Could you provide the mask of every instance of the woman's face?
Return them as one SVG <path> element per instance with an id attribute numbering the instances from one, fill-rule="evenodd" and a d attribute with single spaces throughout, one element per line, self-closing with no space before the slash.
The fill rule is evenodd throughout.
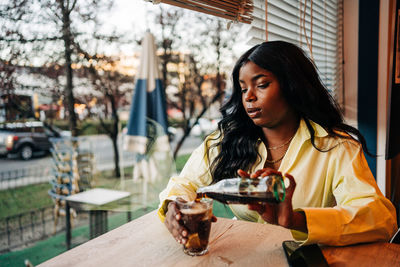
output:
<path id="1" fill-rule="evenodd" d="M 280 85 L 276 77 L 273 73 L 268 71 L 249 61 L 242 66 L 239 72 L 239 82 L 242 89 L 242 102 L 245 110 L 252 121 L 257 125 L 261 127 L 274 128 L 281 125 L 289 120 L 293 114 L 282 94 L 281 95 Z"/>

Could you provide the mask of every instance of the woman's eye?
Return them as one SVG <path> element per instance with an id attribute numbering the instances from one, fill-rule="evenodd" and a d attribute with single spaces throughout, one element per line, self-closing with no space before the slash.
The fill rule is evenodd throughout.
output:
<path id="1" fill-rule="evenodd" d="M 261 83 L 263 84 L 259 84 L 258 87 L 259 88 L 266 88 L 271 84 L 269 83 Z"/>
<path id="2" fill-rule="evenodd" d="M 246 88 L 242 88 L 241 91 L 242 93 L 246 93 L 247 89 Z"/>

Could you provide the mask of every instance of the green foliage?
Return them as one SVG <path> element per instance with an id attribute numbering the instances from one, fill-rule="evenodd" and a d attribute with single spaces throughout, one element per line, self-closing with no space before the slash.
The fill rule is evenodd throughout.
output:
<path id="1" fill-rule="evenodd" d="M 53 125 L 61 129 L 62 130 L 69 130 L 69 122 L 66 120 L 53 120 L 55 121 L 50 122 L 52 121 L 46 121 L 49 125 Z"/>
<path id="2" fill-rule="evenodd" d="M 180 119 L 171 118 L 169 116 L 168 121 L 169 126 L 171 126 L 177 128 L 182 128 L 183 126 L 183 121 L 184 120 Z"/>
<path id="3" fill-rule="evenodd" d="M 78 123 L 79 134 L 80 136 L 85 135 L 107 134 L 103 127 L 102 126 L 99 120 L 95 120 L 87 119 L 89 120 L 85 120 Z M 58 121 L 53 121 L 53 125 L 63 130 L 69 130 L 69 128 L 68 121 L 64 120 L 56 120 Z M 112 126 L 112 120 L 105 120 L 105 124 L 110 130 Z M 127 121 L 121 121 L 121 129 L 122 129 L 127 126 Z"/>
<path id="4" fill-rule="evenodd" d="M 101 125 L 101 124 L 99 120 L 87 119 L 83 121 L 80 121 L 78 124 L 79 131 L 79 135 L 86 135 L 107 134 Z M 57 127 L 63 130 L 69 130 L 69 122 L 66 120 L 56 120 L 52 122 L 48 121 L 47 122 L 47 123 L 52 124 Z M 179 128 L 183 127 L 183 123 L 182 119 L 178 119 L 168 118 L 168 125 L 177 128 Z M 128 121 L 120 121 L 121 125 L 121 129 L 122 129 L 127 126 Z M 112 120 L 105 120 L 105 123 L 110 129 L 112 124 Z"/>
<path id="5" fill-rule="evenodd" d="M 53 203 L 47 192 L 52 186 L 48 183 L 39 184 L 33 185 L 12 189 L 4 190 L 0 191 L 0 208 L 1 206 L 0 218 L 4 218 L 8 216 L 12 216 L 18 214 L 45 207 L 51 206 Z"/>

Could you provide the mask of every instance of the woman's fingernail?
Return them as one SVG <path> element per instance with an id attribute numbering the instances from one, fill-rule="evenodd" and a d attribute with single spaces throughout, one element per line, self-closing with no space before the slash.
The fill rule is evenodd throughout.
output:
<path id="1" fill-rule="evenodd" d="M 182 235 L 186 237 L 187 235 L 187 231 L 183 230 L 182 233 Z"/>

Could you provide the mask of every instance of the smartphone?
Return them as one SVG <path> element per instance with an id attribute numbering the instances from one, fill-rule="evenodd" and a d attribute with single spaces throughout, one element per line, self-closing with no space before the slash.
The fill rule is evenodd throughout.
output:
<path id="1" fill-rule="evenodd" d="M 289 266 L 294 267 L 329 267 L 328 263 L 322 253 L 320 247 L 316 244 L 301 246 L 298 242 L 292 241 L 283 241 L 282 246 L 289 264 Z"/>
<path id="2" fill-rule="evenodd" d="M 400 227 L 398 230 L 392 238 L 391 237 L 390 243 L 400 244 Z"/>

